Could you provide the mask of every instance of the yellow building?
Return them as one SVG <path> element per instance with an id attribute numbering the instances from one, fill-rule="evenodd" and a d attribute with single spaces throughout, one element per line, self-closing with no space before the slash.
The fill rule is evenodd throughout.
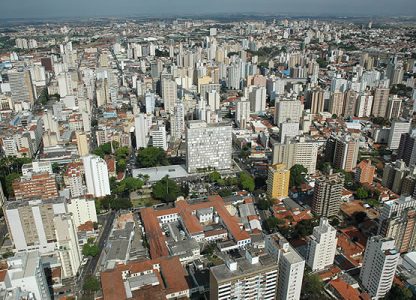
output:
<path id="1" fill-rule="evenodd" d="M 208 84 L 212 82 L 212 78 L 209 76 L 203 76 L 205 77 L 201 77 L 197 79 L 197 83 L 198 91 L 199 93 L 201 89 L 201 85 L 204 84 Z"/>
<path id="2" fill-rule="evenodd" d="M 78 152 L 79 156 L 85 156 L 89 154 L 89 148 L 87 135 L 85 133 L 77 132 L 76 133 L 77 144 Z"/>
<path id="3" fill-rule="evenodd" d="M 273 198 L 287 197 L 288 195 L 290 175 L 290 170 L 286 168 L 286 164 L 276 164 L 269 167 L 268 173 L 267 184 L 267 192 L 270 197 Z"/>

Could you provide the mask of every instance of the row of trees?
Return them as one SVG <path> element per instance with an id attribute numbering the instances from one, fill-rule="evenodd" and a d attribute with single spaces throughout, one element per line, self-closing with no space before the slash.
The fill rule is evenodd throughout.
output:
<path id="1" fill-rule="evenodd" d="M 255 187 L 255 181 L 253 177 L 248 173 L 247 172 L 243 172 L 239 173 L 238 177 L 231 177 L 231 176 L 224 178 L 222 178 L 221 174 L 217 171 L 212 171 L 208 176 L 208 180 L 212 183 L 216 183 L 221 186 L 237 186 L 237 185 L 242 189 L 252 192 L 254 191 Z"/>
<path id="2" fill-rule="evenodd" d="M 13 191 L 12 184 L 15 179 L 20 178 L 21 174 L 21 168 L 23 164 L 30 163 L 32 160 L 28 158 L 4 157 L 0 159 L 0 181 L 2 185 L 5 196 L 8 197 L 13 196 Z"/>

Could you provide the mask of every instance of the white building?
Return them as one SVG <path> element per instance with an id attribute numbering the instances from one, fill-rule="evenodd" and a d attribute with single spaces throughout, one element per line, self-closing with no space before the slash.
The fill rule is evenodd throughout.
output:
<path id="1" fill-rule="evenodd" d="M 384 238 L 380 236 L 374 236 L 368 239 L 366 249 L 364 255 L 363 263 L 360 274 L 360 278 L 364 287 L 373 299 L 379 299 L 384 297 L 391 288 L 400 256 L 400 254 L 395 247 L 395 243 L 394 239 L 388 238 Z"/>
<path id="2" fill-rule="evenodd" d="M 286 138 L 292 139 L 290 138 L 296 137 L 299 133 L 299 122 L 285 121 L 281 123 L 280 124 L 280 132 L 279 130 L 280 142 L 285 144 Z"/>
<path id="3" fill-rule="evenodd" d="M 400 142 L 401 134 L 405 133 L 409 133 L 411 125 L 411 121 L 399 120 L 394 120 L 392 123 L 389 136 L 388 143 L 388 148 L 394 150 L 398 149 L 400 144 Z"/>
<path id="4" fill-rule="evenodd" d="M 152 146 L 154 147 L 158 147 L 166 151 L 168 147 L 167 144 L 166 129 L 164 125 L 160 125 L 156 129 L 152 131 Z"/>
<path id="5" fill-rule="evenodd" d="M 68 212 L 72 214 L 73 220 L 76 228 L 85 223 L 89 221 L 93 222 L 97 222 L 97 218 L 96 211 L 95 201 L 91 199 L 79 198 L 75 198 L 77 199 L 72 199 L 68 200 L 67 205 Z"/>
<path id="6" fill-rule="evenodd" d="M 175 81 L 169 79 L 163 78 L 161 82 L 161 86 L 162 96 L 164 103 L 164 107 L 166 112 L 171 113 L 174 111 L 174 107 L 177 99 L 177 85 Z"/>
<path id="7" fill-rule="evenodd" d="M 185 130 L 185 120 L 184 115 L 185 117 L 184 105 L 182 101 L 178 100 L 174 108 L 174 112 L 171 116 L 171 135 L 174 140 L 176 140 L 181 139 L 183 134 Z"/>
<path id="8" fill-rule="evenodd" d="M 305 265 L 305 261 L 289 243 L 279 232 L 265 236 L 265 248 L 278 262 L 278 269 L 279 271 L 277 289 L 277 295 L 276 299 L 283 300 L 298 300 L 300 296 Z"/>
<path id="9" fill-rule="evenodd" d="M 219 93 L 215 90 L 214 90 L 210 92 L 206 92 L 206 98 L 207 102 L 211 109 L 215 111 L 220 109 L 220 93 Z"/>
<path id="10" fill-rule="evenodd" d="M 241 129 L 245 129 L 250 119 L 250 102 L 242 99 L 236 103 L 236 110 L 235 117 L 236 123 L 239 127 Z"/>
<path id="11" fill-rule="evenodd" d="M 232 129 L 230 125 L 212 124 L 208 124 L 203 121 L 189 121 L 186 128 L 186 147 L 187 151 L 186 162 L 188 172 L 195 172 L 199 169 L 204 169 L 210 167 L 218 170 L 231 168 L 232 144 Z"/>
<path id="12" fill-rule="evenodd" d="M 254 87 L 250 93 L 249 94 L 250 108 L 251 112 L 258 113 L 260 113 L 265 112 L 266 108 L 266 88 L 264 87 Z"/>
<path id="13" fill-rule="evenodd" d="M 22 167 L 22 175 L 26 177 L 31 177 L 32 173 L 46 173 L 53 174 L 52 165 L 50 161 L 40 162 L 36 161 L 32 161 L 34 162 L 28 164 L 24 164 Z"/>
<path id="14" fill-rule="evenodd" d="M 95 155 L 89 155 L 82 158 L 84 167 L 85 176 L 87 187 L 87 192 L 95 197 L 103 197 L 111 194 L 109 181 L 109 177 L 107 165 L 105 161 L 101 158 Z"/>
<path id="15" fill-rule="evenodd" d="M 145 95 L 145 102 L 146 114 L 153 114 L 155 109 L 155 95 L 152 93 L 147 92 Z"/>
<path id="16" fill-rule="evenodd" d="M 17 296 L 14 298 L 8 298 L 7 295 L 5 299 L 23 299 L 46 300 L 52 299 L 51 298 L 48 287 L 39 252 L 35 251 L 26 252 L 16 253 L 15 256 L 8 259 L 7 264 L 8 268 L 4 279 L 6 293 L 13 296 Z M 31 295 L 34 298 L 30 298 Z"/>
<path id="17" fill-rule="evenodd" d="M 283 99 L 278 101 L 277 100 L 275 107 L 275 114 L 274 121 L 276 125 L 280 125 L 279 124 L 288 120 L 292 120 L 294 122 L 299 122 L 299 121 L 302 116 L 303 111 L 303 107 L 302 103 L 298 100 Z"/>
<path id="18" fill-rule="evenodd" d="M 308 255 L 307 264 L 311 267 L 312 271 L 317 271 L 322 270 L 328 267 L 333 264 L 336 251 L 337 244 L 336 229 L 329 224 L 328 219 L 323 217 L 320 220 L 319 226 L 314 227 L 312 236 L 308 246 Z"/>
<path id="19" fill-rule="evenodd" d="M 140 113 L 139 114 L 135 116 L 135 131 L 136 145 L 136 149 L 145 148 L 147 147 L 148 143 L 148 137 L 149 133 L 148 120 L 150 118 L 147 114 Z"/>

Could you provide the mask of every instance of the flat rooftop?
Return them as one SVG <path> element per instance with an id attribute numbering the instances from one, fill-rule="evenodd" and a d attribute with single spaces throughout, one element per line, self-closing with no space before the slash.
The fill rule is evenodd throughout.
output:
<path id="1" fill-rule="evenodd" d="M 149 177 L 149 182 L 155 182 L 160 180 L 167 175 L 168 175 L 170 179 L 180 178 L 184 178 L 189 176 L 190 175 L 186 170 L 184 166 L 180 165 L 171 165 L 169 166 L 163 166 L 148 168 L 133 169 L 132 172 L 132 177 L 137 177 L 140 175 L 148 175 Z"/>

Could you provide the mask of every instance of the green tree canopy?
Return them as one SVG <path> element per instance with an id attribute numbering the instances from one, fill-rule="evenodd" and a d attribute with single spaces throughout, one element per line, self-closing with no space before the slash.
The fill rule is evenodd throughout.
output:
<path id="1" fill-rule="evenodd" d="M 301 299 L 316 300 L 321 300 L 328 299 L 328 298 L 325 294 L 324 289 L 324 285 L 322 281 L 319 277 L 318 275 L 311 273 L 307 273 L 305 272 L 303 280 L 302 288 L 301 293 Z"/>
<path id="2" fill-rule="evenodd" d="M 99 249 L 97 245 L 96 244 L 86 243 L 88 244 L 84 244 L 83 247 L 82 252 L 84 256 L 90 256 L 94 257 L 98 255 L 99 253 Z"/>
<path id="3" fill-rule="evenodd" d="M 307 170 L 304 166 L 299 164 L 294 164 L 290 169 L 290 187 L 296 186 L 297 187 L 298 187 L 303 183 L 305 182 L 305 177 L 304 177 L 307 172 Z"/>
<path id="4" fill-rule="evenodd" d="M 95 276 L 90 275 L 88 276 L 87 276 L 84 282 L 83 288 L 86 292 L 90 292 L 91 293 L 100 290 L 100 284 L 98 280 Z"/>
<path id="5" fill-rule="evenodd" d="M 221 175 L 218 171 L 214 171 L 212 172 L 208 175 L 208 177 L 210 182 L 217 182 L 220 178 L 221 180 Z"/>
<path id="6" fill-rule="evenodd" d="M 384 299 L 387 300 L 399 300 L 397 299 L 404 300 L 409 300 L 414 299 L 413 296 L 412 292 L 408 289 L 407 288 L 403 288 L 395 284 L 394 284 L 390 290 L 386 295 Z"/>
<path id="7" fill-rule="evenodd" d="M 165 202 L 171 202 L 176 201 L 177 197 L 181 195 L 181 191 L 180 187 L 176 184 L 176 182 L 172 180 L 167 176 L 166 176 L 154 184 L 152 188 L 152 192 L 154 197 Z"/>
<path id="8" fill-rule="evenodd" d="M 356 192 L 356 197 L 359 199 L 365 199 L 369 197 L 369 195 L 368 190 L 363 187 L 359 187 Z"/>
<path id="9" fill-rule="evenodd" d="M 156 147 L 149 147 L 145 148 L 142 148 L 138 150 L 137 157 L 137 162 L 139 166 L 140 167 L 144 168 L 160 166 L 164 166 L 169 164 L 165 151 L 163 149 Z"/>
<path id="10" fill-rule="evenodd" d="M 255 188 L 255 183 L 254 179 L 249 173 L 245 172 L 241 172 L 239 175 L 240 185 L 241 188 L 248 191 L 253 192 Z"/>

